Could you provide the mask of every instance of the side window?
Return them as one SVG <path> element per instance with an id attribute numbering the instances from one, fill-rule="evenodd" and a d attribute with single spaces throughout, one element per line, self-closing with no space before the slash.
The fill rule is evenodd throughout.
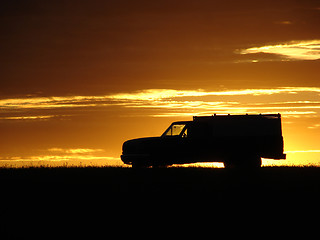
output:
<path id="1" fill-rule="evenodd" d="M 182 135 L 182 138 L 187 138 L 188 136 L 188 128 L 186 128 Z"/>
<path id="2" fill-rule="evenodd" d="M 175 124 L 177 125 L 173 125 L 172 128 L 172 136 L 176 136 L 180 135 L 180 134 L 185 126 L 184 124 Z"/>
<path id="3" fill-rule="evenodd" d="M 164 134 L 164 136 L 179 136 L 181 134 L 185 127 L 185 124 L 173 124 Z M 185 132 L 184 130 L 184 132 L 183 135 Z"/>

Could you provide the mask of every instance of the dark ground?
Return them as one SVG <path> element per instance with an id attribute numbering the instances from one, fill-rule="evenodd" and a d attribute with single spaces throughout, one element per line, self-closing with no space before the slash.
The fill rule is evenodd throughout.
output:
<path id="1" fill-rule="evenodd" d="M 90 236 L 102 233 L 112 234 L 112 230 L 119 234 L 132 234 L 138 229 L 152 229 L 161 235 L 167 229 L 176 230 L 183 226 L 183 231 L 195 229 L 199 226 L 204 229 L 208 224 L 212 230 L 213 223 L 218 222 L 223 225 L 234 223 L 241 224 L 249 218 L 252 224 L 260 224 L 261 220 L 272 218 L 272 224 L 281 223 L 284 217 L 296 217 L 298 213 L 313 213 L 318 210 L 320 197 L 320 168 L 312 167 L 297 168 L 291 167 L 267 167 L 254 171 L 247 171 L 228 169 L 190 168 L 167 168 L 134 170 L 130 168 L 103 168 L 40 168 L 0 169 L 1 197 L 1 227 L 3 235 L 12 238 L 23 238 L 27 236 L 40 238 L 49 234 L 58 237 L 62 234 L 66 237 L 65 231 L 73 238 L 77 236 Z"/>

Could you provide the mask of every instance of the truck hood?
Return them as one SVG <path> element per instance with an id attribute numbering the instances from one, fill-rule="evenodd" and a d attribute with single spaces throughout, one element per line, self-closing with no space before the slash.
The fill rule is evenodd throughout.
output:
<path id="1" fill-rule="evenodd" d="M 153 150 L 159 143 L 161 139 L 161 137 L 145 137 L 147 138 L 142 138 L 132 139 L 124 142 L 123 144 L 122 151 L 123 149 L 123 154 L 128 154 L 147 153 Z"/>

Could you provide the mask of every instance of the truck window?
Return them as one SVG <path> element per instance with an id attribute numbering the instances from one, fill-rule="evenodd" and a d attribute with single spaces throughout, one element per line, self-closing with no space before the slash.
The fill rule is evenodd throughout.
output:
<path id="1" fill-rule="evenodd" d="M 185 127 L 186 124 L 174 124 L 165 132 L 164 136 L 179 136 Z M 186 131 L 183 133 L 186 134 Z"/>
<path id="2" fill-rule="evenodd" d="M 184 138 L 186 138 L 188 135 L 187 130 L 189 129 L 186 128 L 183 133 L 182 136 Z"/>

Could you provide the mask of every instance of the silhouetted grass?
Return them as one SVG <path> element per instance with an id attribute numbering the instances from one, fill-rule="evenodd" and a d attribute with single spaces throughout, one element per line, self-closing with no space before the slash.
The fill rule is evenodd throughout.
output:
<path id="1" fill-rule="evenodd" d="M 308 191 L 311 193 L 317 194 L 320 189 L 320 168 L 314 167 L 265 167 L 255 171 L 250 171 L 227 169 L 204 168 L 194 167 L 187 168 L 175 167 L 173 168 L 143 169 L 136 170 L 131 168 L 113 167 L 56 167 L 52 168 L 40 167 L 30 167 L 32 168 L 0 169 L 0 181 L 6 184 L 7 188 L 14 187 L 21 187 L 27 185 L 32 189 L 42 188 L 45 186 L 66 188 L 67 187 L 87 187 L 91 189 L 97 187 L 101 187 L 115 193 L 138 192 L 147 194 L 156 192 L 169 193 L 190 193 L 194 192 L 206 194 L 214 194 L 217 192 L 229 193 L 246 189 L 261 193 L 268 191 L 272 194 L 281 194 L 287 192 L 299 192 Z"/>
<path id="2" fill-rule="evenodd" d="M 132 227 L 138 224 L 140 229 L 167 228 L 178 223 L 189 224 L 193 228 L 202 220 L 211 226 L 212 219 L 224 222 L 232 221 L 241 222 L 241 218 L 254 214 L 254 222 L 261 218 L 277 220 L 278 214 L 284 215 L 292 211 L 296 214 L 300 206 L 304 209 L 308 206 L 317 206 L 320 199 L 320 168 L 314 167 L 265 167 L 255 171 L 247 171 L 228 169 L 200 168 L 199 167 L 185 168 L 180 167 L 136 170 L 131 168 L 111 167 L 71 167 L 0 169 L 1 196 L 0 225 L 4 226 L 6 233 L 17 238 L 22 238 L 36 234 L 44 236 L 61 233 L 66 238 L 65 232 L 69 229 L 70 237 L 83 236 L 83 232 L 88 229 L 87 236 L 102 234 L 113 234 L 112 230 L 123 228 L 132 233 Z M 165 219 L 164 223 L 158 223 L 161 219 Z"/>

